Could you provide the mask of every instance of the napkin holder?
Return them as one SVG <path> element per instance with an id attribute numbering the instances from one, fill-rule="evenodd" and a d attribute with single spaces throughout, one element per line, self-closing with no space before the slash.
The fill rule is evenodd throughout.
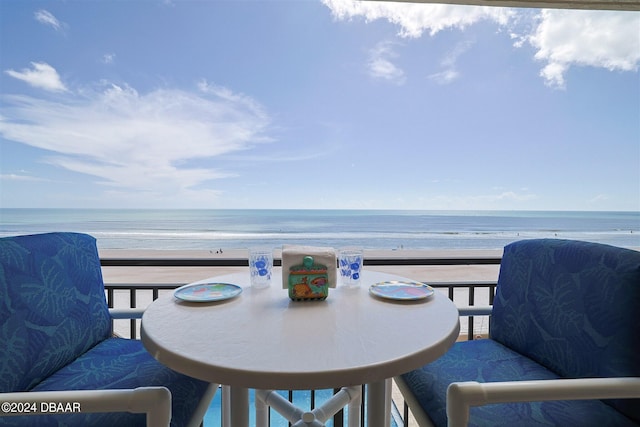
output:
<path id="1" fill-rule="evenodd" d="M 283 288 L 288 290 L 290 299 L 296 301 L 302 301 L 323 300 L 327 298 L 330 286 L 335 289 L 337 280 L 335 251 L 331 248 L 304 246 L 285 246 L 282 251 L 283 283 Z"/>

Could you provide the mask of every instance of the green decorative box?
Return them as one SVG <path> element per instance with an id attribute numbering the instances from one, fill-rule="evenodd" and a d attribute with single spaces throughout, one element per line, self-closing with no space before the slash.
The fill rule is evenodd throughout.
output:
<path id="1" fill-rule="evenodd" d="M 288 290 L 289 296 L 293 301 L 325 300 L 328 295 L 329 288 L 335 288 L 337 281 L 336 255 L 333 248 L 327 247 L 284 245 L 282 252 L 282 288 Z"/>
<path id="2" fill-rule="evenodd" d="M 327 298 L 329 287 L 329 279 L 327 266 L 320 264 L 315 264 L 313 256 L 305 256 L 302 264 L 297 265 L 290 267 L 289 274 L 288 285 L 289 297 L 293 300 L 297 301 L 310 300 L 323 300 Z"/>

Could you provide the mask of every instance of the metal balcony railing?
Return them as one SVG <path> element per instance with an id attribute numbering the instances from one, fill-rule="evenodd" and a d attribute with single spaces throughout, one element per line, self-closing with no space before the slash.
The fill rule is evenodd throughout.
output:
<path id="1" fill-rule="evenodd" d="M 113 283 L 105 282 L 105 290 L 109 308 L 144 308 L 144 304 L 154 300 L 164 293 L 168 292 L 187 283 Z M 156 268 L 213 267 L 213 268 L 248 267 L 248 259 L 242 258 L 101 258 L 101 265 L 105 268 L 117 267 Z M 389 272 L 393 272 L 393 267 L 403 268 L 410 267 L 472 266 L 485 265 L 500 265 L 501 256 L 462 257 L 434 257 L 404 258 L 400 257 L 380 258 L 365 258 L 364 265 L 373 269 L 382 268 Z M 445 292 L 452 301 L 461 307 L 475 305 L 479 298 L 486 304 L 492 305 L 497 281 L 492 280 L 437 281 L 418 280 L 427 283 L 441 292 Z M 487 316 L 467 316 L 466 322 L 461 321 L 462 331 L 460 339 L 470 340 L 487 333 L 489 325 Z M 114 329 L 117 334 L 135 339 L 139 336 L 140 319 L 114 320 Z M 403 407 L 403 414 L 394 409 L 394 418 L 396 425 L 413 426 L 412 419 L 406 403 L 398 402 L 399 398 L 394 395 L 394 405 Z M 340 427 L 344 425 L 344 415 L 338 412 L 333 421 L 333 426 Z M 315 392 L 311 391 L 311 410 L 315 404 Z M 274 266 L 281 266 L 281 259 L 274 259 Z M 293 399 L 293 392 L 289 392 L 289 400 Z M 213 276 L 208 268 L 207 276 Z M 361 418 L 364 426 L 364 411 Z M 123 301 L 129 300 L 127 307 Z"/>

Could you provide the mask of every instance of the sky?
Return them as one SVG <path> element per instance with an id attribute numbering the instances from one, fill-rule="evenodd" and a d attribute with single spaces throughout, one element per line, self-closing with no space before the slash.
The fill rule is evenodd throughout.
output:
<path id="1" fill-rule="evenodd" d="M 626 12 L 528 9 L 336 0 L 189 1 L 185 0 L 80 1 L 76 0 L 0 0 L 0 208 L 269 208 L 479 210 L 640 210 L 640 12 Z"/>

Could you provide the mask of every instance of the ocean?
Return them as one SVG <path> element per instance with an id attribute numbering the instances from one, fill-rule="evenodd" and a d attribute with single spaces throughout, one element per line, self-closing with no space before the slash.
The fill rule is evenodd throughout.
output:
<path id="1" fill-rule="evenodd" d="M 368 249 L 400 250 L 405 249 L 500 249 L 510 242 L 530 238 L 561 238 L 600 242 L 622 247 L 640 248 L 640 212 L 505 211 L 402 211 L 380 210 L 150 210 L 128 209 L 16 209 L 0 208 L 0 237 L 15 235 L 57 231 L 71 231 L 88 233 L 96 237 L 100 249 L 195 250 L 242 249 L 258 245 L 278 247 L 284 244 L 300 244 L 339 247 L 346 246 L 358 246 Z"/>

